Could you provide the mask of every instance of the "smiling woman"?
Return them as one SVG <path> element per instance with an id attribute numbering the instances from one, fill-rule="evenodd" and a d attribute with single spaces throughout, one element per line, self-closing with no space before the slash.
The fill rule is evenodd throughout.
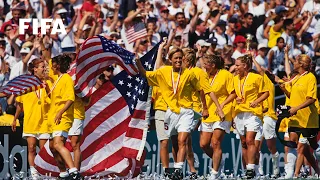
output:
<path id="1" fill-rule="evenodd" d="M 173 175 L 173 179 L 183 179 L 182 168 L 185 160 L 186 150 L 187 138 L 192 130 L 192 126 L 194 117 L 194 112 L 192 108 L 193 101 L 192 96 L 194 91 L 200 91 L 200 85 L 198 81 L 194 72 L 182 66 L 183 53 L 181 49 L 177 48 L 172 48 L 168 55 L 169 61 L 171 61 L 172 66 L 165 66 L 158 69 L 154 71 L 146 71 L 143 67 L 139 59 L 137 59 L 137 65 L 139 70 L 141 74 L 147 78 L 149 85 L 153 86 L 157 86 L 162 93 L 163 99 L 168 106 L 168 109 L 165 114 L 164 124 L 165 128 L 165 133 L 169 136 L 174 136 L 178 135 L 177 140 L 179 142 L 174 142 L 173 146 L 178 147 L 176 162 L 174 165 L 175 169 Z"/>

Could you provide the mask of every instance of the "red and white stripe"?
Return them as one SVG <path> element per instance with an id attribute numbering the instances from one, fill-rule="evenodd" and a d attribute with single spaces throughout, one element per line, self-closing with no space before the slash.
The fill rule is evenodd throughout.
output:
<path id="1" fill-rule="evenodd" d="M 136 41 L 136 40 L 147 36 L 147 33 L 146 28 L 143 29 L 139 31 L 135 31 L 134 28 L 134 26 L 133 26 L 127 30 L 126 34 L 127 40 L 129 44 Z"/>
<path id="2" fill-rule="evenodd" d="M 111 175 L 115 175 L 120 177 L 129 178 L 138 174 L 144 160 L 143 157 L 141 161 L 125 156 L 126 149 L 138 151 L 141 148 L 140 135 L 132 134 L 131 133 L 142 133 L 143 126 L 140 122 L 145 122 L 143 114 L 137 113 L 132 120 L 129 110 L 125 100 L 111 82 L 107 82 L 103 86 L 93 93 L 89 104 L 86 108 L 86 118 L 84 124 L 84 128 L 81 145 L 82 155 L 81 172 L 83 176 L 92 177 L 106 177 Z M 47 142 L 45 146 L 36 157 L 35 162 L 38 171 L 43 175 L 49 175 L 57 177 L 59 172 L 52 154 L 49 148 L 49 143 Z M 72 151 L 69 141 L 65 144 L 69 150 Z M 129 143 L 133 146 L 129 148 L 126 143 Z M 133 143 L 139 143 L 140 145 L 133 145 Z M 143 109 L 144 103 L 140 103 Z M 129 130 L 130 136 L 127 136 Z"/>
<path id="3" fill-rule="evenodd" d="M 119 65 L 131 75 L 135 75 L 138 74 L 138 70 L 134 65 L 130 64 L 125 64 L 121 57 L 114 53 L 108 52 L 104 52 L 102 45 L 101 39 L 96 36 L 86 40 L 82 46 L 80 51 L 76 60 L 75 69 L 75 81 L 76 93 L 81 97 L 87 97 L 91 95 L 91 89 L 94 85 L 96 81 L 96 77 L 102 73 L 109 66 L 115 63 Z"/>

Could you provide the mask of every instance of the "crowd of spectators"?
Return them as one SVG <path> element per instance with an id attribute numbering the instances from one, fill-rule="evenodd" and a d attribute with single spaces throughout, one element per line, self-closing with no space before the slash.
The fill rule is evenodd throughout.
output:
<path id="1" fill-rule="evenodd" d="M 281 77 L 285 76 L 284 61 L 284 52 L 285 46 L 289 46 L 289 57 L 293 59 L 301 54 L 308 54 L 313 60 L 313 70 L 320 75 L 320 62 L 319 38 L 320 30 L 320 0 L 269 0 L 265 1 L 257 0 L 19 0 L 2 0 L 0 4 L 0 86 L 4 85 L 11 79 L 27 72 L 28 63 L 40 56 L 51 58 L 66 52 L 78 52 L 80 47 L 84 40 L 95 35 L 100 35 L 104 36 L 130 51 L 142 56 L 165 37 L 169 39 L 165 50 L 174 47 L 190 47 L 197 50 L 198 66 L 202 66 L 201 58 L 204 53 L 220 54 L 225 61 L 226 69 L 233 72 L 235 59 L 246 53 L 248 37 L 252 37 L 249 49 L 253 51 L 259 64 L 264 68 Z M 66 27 L 67 34 L 51 34 L 52 25 L 45 35 L 33 35 L 32 22 L 24 35 L 19 35 L 19 18 L 35 18 L 39 19 L 48 18 L 57 19 L 61 18 Z M 138 21 L 144 21 L 147 32 L 146 36 L 129 44 L 125 32 Z"/>

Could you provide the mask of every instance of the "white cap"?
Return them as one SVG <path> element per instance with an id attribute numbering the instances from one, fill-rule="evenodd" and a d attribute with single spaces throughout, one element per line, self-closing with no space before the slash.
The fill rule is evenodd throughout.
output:
<path id="1" fill-rule="evenodd" d="M 201 47 L 204 46 L 211 46 L 211 44 L 202 39 L 199 40 L 195 43 L 201 46 Z"/>
<path id="2" fill-rule="evenodd" d="M 28 65 L 34 61 L 34 60 L 40 58 L 38 56 L 32 55 L 29 60 L 28 63 Z"/>
<path id="3" fill-rule="evenodd" d="M 123 40 L 122 39 L 118 39 L 116 43 L 119 45 L 124 45 L 125 44 Z"/>
<path id="4" fill-rule="evenodd" d="M 293 57 L 296 57 L 302 54 L 302 52 L 298 49 L 294 49 L 292 55 L 293 53 Z"/>
<path id="5" fill-rule="evenodd" d="M 262 43 L 261 42 L 258 46 L 257 50 L 258 48 L 258 50 L 262 48 L 267 48 L 267 45 Z"/>
<path id="6" fill-rule="evenodd" d="M 93 28 L 87 24 L 85 24 L 82 29 L 84 31 L 88 29 Z"/>
<path id="7" fill-rule="evenodd" d="M 28 54 L 30 52 L 30 48 L 26 47 L 27 48 L 22 48 L 20 51 L 21 54 L 24 53 Z"/>
<path id="8" fill-rule="evenodd" d="M 56 13 L 58 14 L 67 13 L 67 10 L 63 8 L 61 9 L 59 9 Z"/>

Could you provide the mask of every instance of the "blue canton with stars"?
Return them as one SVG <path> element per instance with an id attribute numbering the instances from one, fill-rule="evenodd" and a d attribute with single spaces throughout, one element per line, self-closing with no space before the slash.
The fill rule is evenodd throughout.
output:
<path id="1" fill-rule="evenodd" d="M 135 55 L 133 54 L 135 53 L 130 52 L 125 49 L 124 49 L 117 44 L 112 41 L 109 40 L 102 36 L 98 35 L 99 39 L 100 37 L 101 42 L 104 52 L 109 52 L 114 53 L 120 56 L 125 63 L 126 64 L 130 64 L 134 63 L 132 61 Z"/>
<path id="2" fill-rule="evenodd" d="M 134 76 L 131 76 L 124 70 L 112 78 L 112 83 L 117 89 L 125 99 L 128 105 L 131 114 L 133 114 L 135 108 L 137 104 L 138 100 L 146 102 L 148 97 L 149 86 L 146 79 L 139 74 Z M 151 72 L 154 68 L 154 66 L 157 55 L 158 48 L 159 44 L 156 45 L 156 46 L 141 58 L 141 62 L 146 70 Z"/>

